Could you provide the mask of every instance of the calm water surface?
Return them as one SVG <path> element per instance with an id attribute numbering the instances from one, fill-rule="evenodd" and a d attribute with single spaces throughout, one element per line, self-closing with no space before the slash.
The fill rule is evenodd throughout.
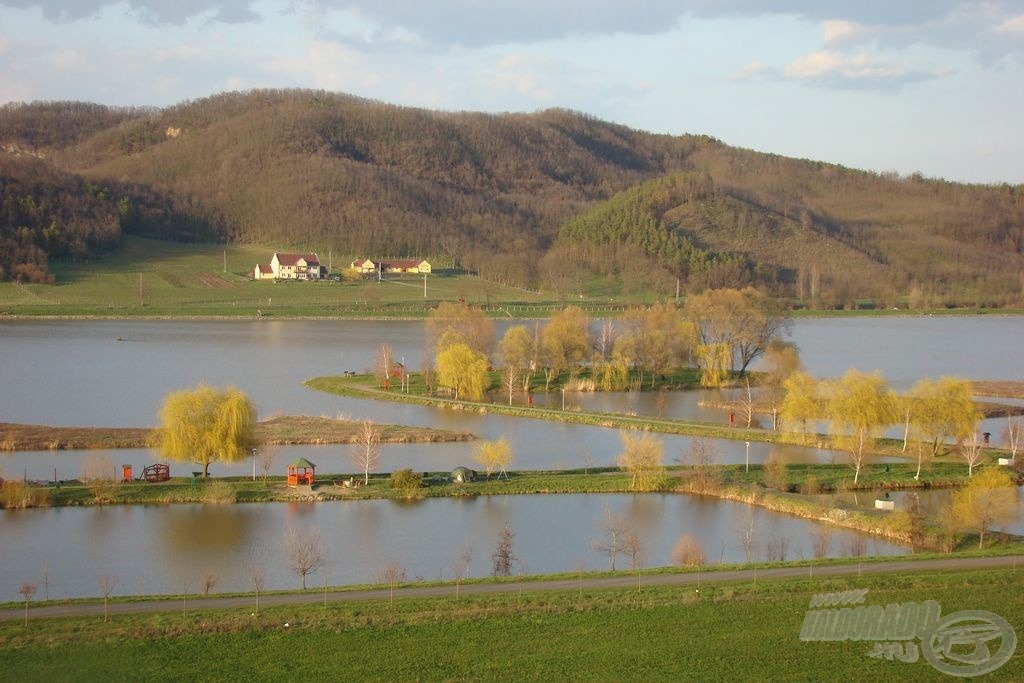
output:
<path id="1" fill-rule="evenodd" d="M 666 564 L 672 544 L 681 532 L 697 534 L 711 559 L 736 560 L 741 557 L 735 538 L 736 517 L 752 514 L 745 505 L 673 495 L 500 497 L 417 502 L 363 501 L 312 505 L 150 506 L 0 511 L 0 599 L 16 599 L 16 584 L 47 572 L 52 596 L 96 595 L 96 579 L 105 572 L 118 575 L 118 593 L 175 593 L 187 582 L 195 590 L 204 569 L 219 574 L 218 590 L 245 590 L 251 564 L 264 564 L 272 587 L 293 587 L 298 580 L 287 571 L 281 549 L 288 527 L 316 528 L 331 546 L 330 583 L 367 582 L 388 559 L 405 564 L 411 576 L 450 577 L 457 556 L 465 544 L 474 546 L 473 575 L 486 575 L 497 532 L 507 520 L 516 532 L 517 551 L 528 572 L 572 570 L 580 561 L 595 569 L 605 565 L 589 548 L 604 506 L 629 517 L 649 546 L 648 565 Z M 152 426 L 167 392 L 197 384 L 234 385 L 251 395 L 262 418 L 277 413 L 362 417 L 383 421 L 470 431 L 487 439 L 505 435 L 512 442 L 516 468 L 562 468 L 612 464 L 621 444 L 615 430 L 341 398 L 306 390 L 300 382 L 312 376 L 368 369 L 382 341 L 414 368 L 421 364 L 425 334 L 423 322 L 307 321 L 2 321 L 0 329 L 0 421 L 88 426 Z M 900 389 L 922 377 L 949 374 L 981 379 L 1024 379 L 1020 340 L 1024 339 L 1024 318 L 1002 317 L 807 319 L 796 323 L 792 335 L 811 374 L 837 377 L 850 366 L 881 371 Z M 89 453 L 20 453 L 0 456 L 0 476 L 41 479 L 77 477 L 87 454 L 141 467 L 158 459 L 148 448 Z M 471 462 L 471 443 L 385 446 L 381 469 L 442 470 Z M 806 555 L 811 523 L 756 510 L 754 514 L 767 539 L 774 535 L 790 538 L 790 556 Z M 567 407 L 657 414 L 654 396 L 566 395 Z M 279 447 L 278 466 L 302 454 L 328 473 L 350 470 L 345 446 Z M 700 392 L 670 393 L 663 414 L 724 421 L 723 413 L 698 407 Z M 719 462 L 742 463 L 749 456 L 744 442 L 719 441 Z M 786 447 L 790 461 L 833 461 L 843 457 L 834 452 Z M 691 444 L 687 437 L 663 436 L 669 461 Z M 218 463 L 211 469 L 215 475 L 251 473 L 252 461 L 233 465 Z M 773 448 L 751 442 L 749 462 L 763 462 Z M 174 473 L 190 471 L 189 464 L 171 465 Z M 878 544 L 878 552 L 901 552 L 898 548 Z"/>
<path id="2" fill-rule="evenodd" d="M 409 502 L 379 500 L 289 504 L 128 506 L 0 511 L 0 536 L 4 540 L 0 561 L 0 600 L 16 600 L 19 582 L 48 574 L 50 597 L 98 595 L 97 579 L 106 573 L 118 576 L 117 594 L 179 594 L 186 582 L 194 593 L 204 572 L 212 571 L 219 577 L 216 591 L 248 591 L 251 566 L 259 565 L 267 572 L 268 588 L 298 588 L 298 577 L 287 568 L 286 536 L 295 530 L 316 530 L 329 550 L 328 566 L 309 580 L 312 585 L 372 582 L 385 562 L 396 562 L 406 568 L 410 578 L 451 579 L 463 548 L 471 548 L 470 576 L 488 576 L 498 534 L 507 522 L 515 534 L 513 551 L 520 561 L 515 573 L 539 573 L 608 568 L 608 558 L 592 551 L 592 542 L 601 538 L 600 522 L 606 511 L 622 517 L 641 538 L 647 550 L 646 566 L 670 565 L 671 550 L 679 536 L 687 532 L 700 540 L 709 563 L 745 561 L 738 531 L 753 524 L 758 541 L 753 557 L 762 560 L 769 544 L 786 538 L 788 559 L 812 556 L 811 533 L 819 524 L 716 499 L 670 494 L 572 494 L 431 499 Z M 860 542 L 867 554 L 902 554 L 903 548 L 853 532 L 834 531 L 829 555 L 846 555 Z M 618 568 L 629 567 L 629 559 L 619 556 Z"/>

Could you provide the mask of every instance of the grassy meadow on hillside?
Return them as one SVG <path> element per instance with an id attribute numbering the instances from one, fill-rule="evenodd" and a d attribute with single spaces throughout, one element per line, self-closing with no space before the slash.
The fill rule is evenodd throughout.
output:
<path id="1" fill-rule="evenodd" d="M 251 274 L 256 263 L 268 263 L 275 249 L 251 245 L 195 245 L 125 236 L 121 247 L 87 263 L 53 263 L 56 285 L 0 283 L 0 312 L 21 315 L 174 316 L 298 316 L 391 315 L 422 316 L 440 301 L 465 300 L 472 303 L 513 301 L 531 304 L 540 302 L 540 296 L 525 290 L 503 287 L 474 277 L 434 274 L 427 277 L 427 299 L 423 298 L 423 279 L 416 276 L 379 282 L 371 278 L 358 283 L 253 281 Z M 352 256 L 334 255 L 332 274 L 347 266 Z M 332 258 L 328 253 L 318 252 L 325 262 Z"/>

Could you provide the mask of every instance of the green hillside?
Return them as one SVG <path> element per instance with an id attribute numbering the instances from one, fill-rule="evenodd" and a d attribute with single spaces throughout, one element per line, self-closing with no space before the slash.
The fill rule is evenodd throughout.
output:
<path id="1" fill-rule="evenodd" d="M 684 291 L 752 283 L 814 306 L 829 307 L 868 297 L 880 303 L 1020 305 L 1024 267 L 1024 187 L 966 185 L 916 177 L 900 178 L 733 148 L 707 137 L 653 135 L 564 110 L 497 115 L 404 108 L 339 94 L 290 90 L 223 94 L 162 109 L 115 109 L 79 103 L 10 105 L 0 108 L 0 160 L 7 158 L 7 181 L 0 175 L 5 206 L 19 206 L 26 201 L 61 203 L 85 190 L 116 208 L 119 233 L 182 241 L 226 241 L 279 249 L 327 249 L 339 254 L 428 257 L 438 266 L 460 265 L 498 283 L 543 288 L 566 296 L 574 293 L 645 294 L 674 291 L 677 279 Z M 57 260 L 82 257 L 48 250 L 44 226 L 25 225 L 17 211 L 0 214 L 0 235 Z M 19 176 L 29 158 L 52 169 L 72 191 L 26 190 Z M 110 245 L 86 245 L 94 255 Z M 3 277 L 17 277 L 12 263 Z"/>

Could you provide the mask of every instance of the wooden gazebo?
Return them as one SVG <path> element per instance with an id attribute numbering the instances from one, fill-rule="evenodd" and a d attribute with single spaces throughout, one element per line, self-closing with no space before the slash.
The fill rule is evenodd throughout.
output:
<path id="1" fill-rule="evenodd" d="M 287 465 L 287 484 L 294 487 L 312 485 L 315 480 L 315 465 L 304 458 L 300 458 L 295 461 Z"/>

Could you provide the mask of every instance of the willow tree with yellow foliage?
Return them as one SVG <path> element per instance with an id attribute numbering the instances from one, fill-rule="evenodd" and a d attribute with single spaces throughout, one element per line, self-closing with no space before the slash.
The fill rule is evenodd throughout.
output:
<path id="1" fill-rule="evenodd" d="M 488 480 L 494 471 L 498 470 L 498 480 L 503 474 L 508 481 L 506 469 L 512 461 L 511 445 L 505 437 L 492 441 L 482 441 L 477 443 L 474 449 L 474 460 L 484 467 Z"/>
<path id="2" fill-rule="evenodd" d="M 245 394 L 232 387 L 222 389 L 200 385 L 194 388 L 173 392 L 167 396 L 160 411 L 159 446 L 162 455 L 168 459 L 195 463 L 202 466 L 203 479 L 207 478 L 209 465 L 217 461 L 238 462 L 248 457 L 255 446 L 256 409 Z"/>
<path id="3" fill-rule="evenodd" d="M 948 513 L 959 528 L 979 532 L 979 549 L 983 547 L 985 533 L 993 527 L 1012 523 L 1018 516 L 1018 492 L 1013 478 L 1008 472 L 992 467 L 981 469 L 978 477 L 973 477 L 967 485 L 954 493 Z"/>
<path id="4" fill-rule="evenodd" d="M 850 454 L 852 466 L 855 472 L 854 483 L 858 482 L 860 472 L 874 449 L 876 440 L 883 429 L 897 419 L 897 405 L 895 396 L 880 373 L 866 373 L 852 368 L 842 378 L 828 384 L 826 411 L 833 429 L 839 433 L 838 439 L 843 448 Z"/>
<path id="5" fill-rule="evenodd" d="M 438 354 L 436 361 L 436 371 L 439 384 L 452 390 L 455 398 L 474 401 L 482 400 L 488 387 L 487 358 L 484 354 L 461 342 L 450 346 Z"/>

